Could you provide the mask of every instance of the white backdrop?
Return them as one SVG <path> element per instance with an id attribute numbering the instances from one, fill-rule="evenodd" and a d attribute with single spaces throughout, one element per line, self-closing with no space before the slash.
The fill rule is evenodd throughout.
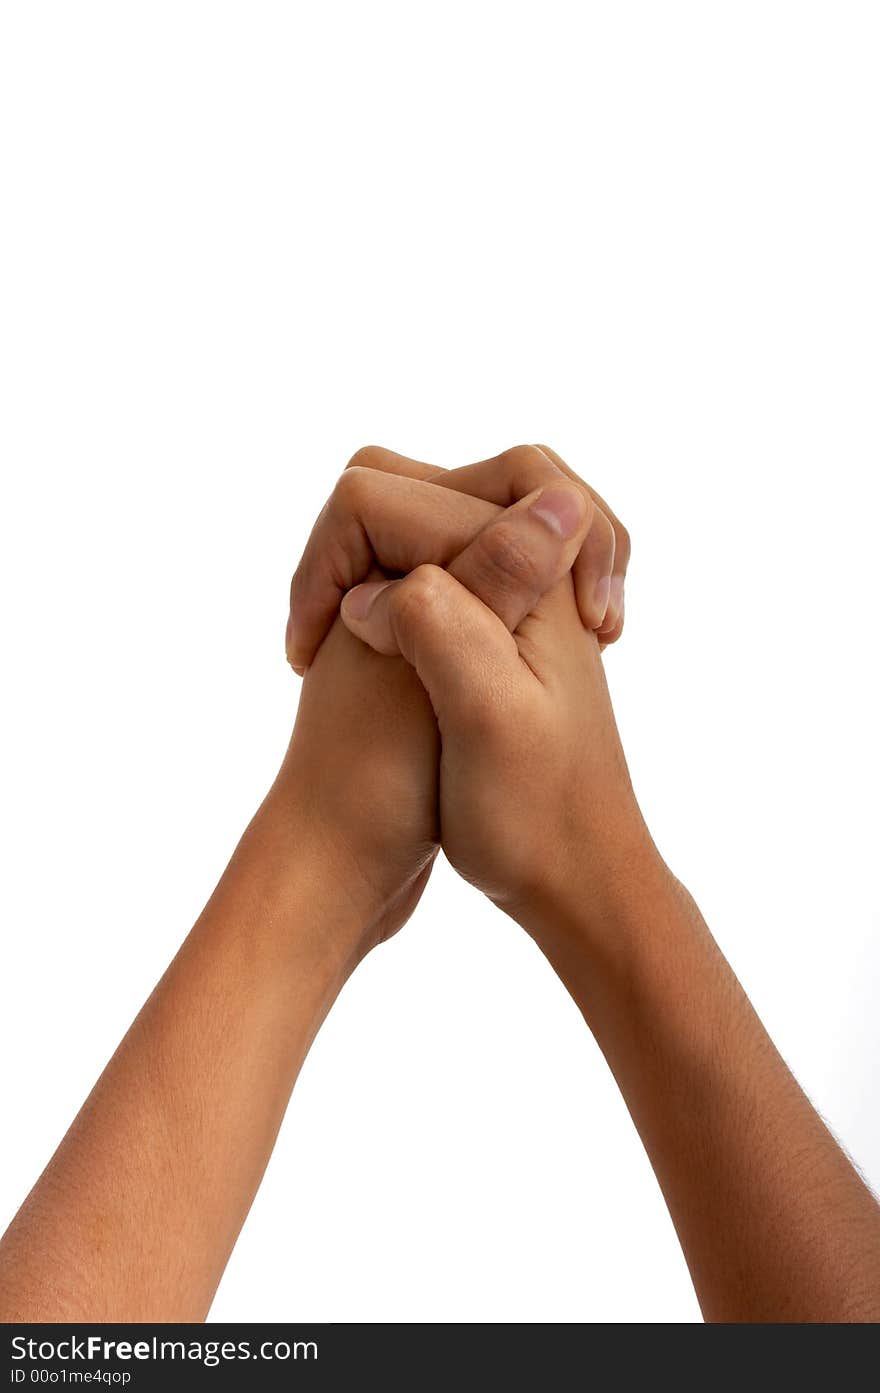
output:
<path id="1" fill-rule="evenodd" d="M 880 1184 L 877 829 L 877 610 L 880 23 L 872 3 L 583 3 L 59 4 L 8 1 L 0 11 L 0 292 L 3 658 L 0 1030 L 0 1225 L 11 1217 L 122 1033 L 197 914 L 282 756 L 298 694 L 282 653 L 288 579 L 316 512 L 352 450 L 371 441 L 452 466 L 520 441 L 548 440 L 609 498 L 634 535 L 626 636 L 606 662 L 636 786 L 661 850 L 692 891 L 795 1072 L 870 1179 Z M 527 938 L 440 865 L 411 925 L 355 974 L 308 1058 L 268 1173 L 213 1308 L 216 1319 L 692 1321 L 700 1316 L 660 1193 L 603 1060 L 562 988 Z"/>

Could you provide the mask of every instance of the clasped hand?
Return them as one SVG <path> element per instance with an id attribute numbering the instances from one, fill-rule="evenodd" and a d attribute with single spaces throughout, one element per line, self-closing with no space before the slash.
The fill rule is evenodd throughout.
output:
<path id="1" fill-rule="evenodd" d="M 305 801 L 312 836 L 316 827 L 360 898 L 364 950 L 401 927 L 422 893 L 438 844 L 459 873 L 535 932 L 546 917 L 564 915 L 567 887 L 590 872 L 596 901 L 625 859 L 653 852 L 633 795 L 607 692 L 599 651 L 622 633 L 629 536 L 609 507 L 552 450 L 524 445 L 477 464 L 447 472 L 374 447 L 356 453 L 318 519 L 292 581 L 286 641 L 288 660 L 304 679 L 296 726 L 278 784 L 295 806 Z"/>
<path id="2" fill-rule="evenodd" d="M 358 452 L 316 523 L 292 584 L 287 656 L 304 678 L 294 731 L 281 770 L 194 927 L 129 1030 L 0 1244 L 0 1319 L 10 1320 L 203 1319 L 262 1176 L 297 1075 L 317 1030 L 350 973 L 368 950 L 402 926 L 425 887 L 439 844 L 458 871 L 531 932 L 585 1018 L 616 1079 L 662 1189 L 707 1319 L 876 1321 L 880 1316 L 880 1208 L 785 1066 L 687 892 L 659 858 L 636 805 L 608 696 L 600 650 L 621 634 L 628 537 L 607 506 L 551 450 L 523 446 L 484 463 L 446 472 L 376 449 Z"/>

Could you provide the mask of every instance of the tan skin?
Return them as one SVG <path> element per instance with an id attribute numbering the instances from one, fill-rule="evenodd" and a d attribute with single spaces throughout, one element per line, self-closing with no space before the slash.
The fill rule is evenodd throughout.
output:
<path id="1" fill-rule="evenodd" d="M 584 629 L 568 577 L 548 592 L 512 633 L 447 573 L 429 565 L 375 593 L 365 619 L 354 591 L 341 610 L 352 631 L 385 655 L 400 652 L 413 664 L 430 695 L 441 735 L 440 800 L 443 847 L 453 865 L 528 930 L 550 960 L 580 1008 L 610 1064 L 663 1189 L 706 1319 L 727 1321 L 872 1321 L 880 1319 L 880 1207 L 787 1070 L 691 899 L 658 854 L 638 809 L 616 727 L 596 637 Z"/>
<path id="2" fill-rule="evenodd" d="M 295 1079 L 318 1028 L 351 971 L 371 946 L 405 921 L 418 899 L 433 850 L 436 737 L 419 684 L 401 659 L 386 661 L 369 652 L 337 624 L 305 682 L 293 740 L 275 784 L 250 825 L 202 915 L 114 1055 L 74 1123 L 0 1244 L 0 1316 L 4 1320 L 204 1320 L 270 1155 Z M 370 846 L 356 845 L 340 812 L 348 786 L 352 806 L 377 807 L 384 776 L 402 791 L 400 828 L 369 826 Z M 389 707 L 397 713 L 393 728 L 385 717 Z"/>
<path id="3" fill-rule="evenodd" d="M 203 1320 L 264 1171 L 297 1074 L 319 1026 L 348 977 L 365 953 L 405 923 L 424 888 L 438 844 L 438 730 L 424 689 L 405 659 L 379 657 L 335 620 L 304 678 L 293 736 L 279 773 L 203 913 L 115 1053 L 61 1144 L 0 1242 L 0 1319 L 16 1320 Z M 448 537 L 427 524 L 412 564 L 473 541 L 503 509 L 446 488 Z M 547 551 L 545 587 L 566 571 L 578 553 L 578 538 Z M 589 531 L 585 510 L 578 536 Z"/>
<path id="4" fill-rule="evenodd" d="M 551 452 L 528 447 L 448 476 L 382 451 L 366 452 L 319 522 L 294 583 L 288 655 L 307 672 L 294 735 L 281 772 L 207 908 L 0 1245 L 0 1311 L 5 1319 L 203 1318 L 259 1181 L 304 1053 L 345 978 L 368 949 L 403 923 L 424 887 L 438 834 L 453 865 L 531 932 L 577 1002 L 610 1063 L 664 1190 L 707 1320 L 880 1320 L 880 1210 L 777 1054 L 691 900 L 659 858 L 636 805 L 605 684 L 599 647 L 619 635 L 627 538 L 609 510 Z M 406 576 L 388 584 L 377 567 Z"/>

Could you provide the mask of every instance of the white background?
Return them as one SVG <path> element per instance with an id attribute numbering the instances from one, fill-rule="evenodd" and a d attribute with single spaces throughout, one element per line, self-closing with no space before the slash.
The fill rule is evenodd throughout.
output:
<path id="1" fill-rule="evenodd" d="M 877 833 L 877 617 L 880 32 L 873 3 L 355 4 L 7 3 L 0 12 L 0 303 L 2 506 L 2 886 L 0 1224 L 12 1216 L 123 1031 L 200 909 L 281 758 L 297 701 L 283 656 L 287 582 L 314 516 L 352 450 L 371 441 L 452 466 L 523 441 L 548 440 L 612 501 L 634 535 L 626 639 L 606 660 L 636 787 L 662 852 L 691 888 L 787 1059 L 870 1179 L 880 1183 Z M 440 865 L 412 924 L 357 972 L 322 1032 L 300 1078 L 277 1149 L 214 1306 L 215 1319 L 698 1320 L 699 1314 L 661 1195 L 601 1056 L 555 977 L 526 938 Z"/>

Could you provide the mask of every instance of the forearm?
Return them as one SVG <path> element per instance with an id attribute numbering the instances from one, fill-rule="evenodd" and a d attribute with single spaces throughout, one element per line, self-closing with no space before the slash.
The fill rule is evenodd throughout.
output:
<path id="1" fill-rule="evenodd" d="M 582 1010 L 617 1079 L 669 1206 L 705 1317 L 712 1320 L 880 1320 L 880 1208 L 809 1103 L 776 1050 L 691 899 L 654 854 L 635 860 L 604 904 L 567 895 L 555 918 L 543 913 L 531 927 Z"/>
<path id="2" fill-rule="evenodd" d="M 57 1151 L 0 1244 L 0 1317 L 7 1319 L 203 1319 L 267 1163 L 293 1084 L 316 1031 L 358 957 L 362 940 L 361 907 L 350 894 L 343 875 L 334 877 L 307 821 L 289 813 L 278 795 L 270 795 L 246 833 L 209 904 L 114 1055 Z"/>

